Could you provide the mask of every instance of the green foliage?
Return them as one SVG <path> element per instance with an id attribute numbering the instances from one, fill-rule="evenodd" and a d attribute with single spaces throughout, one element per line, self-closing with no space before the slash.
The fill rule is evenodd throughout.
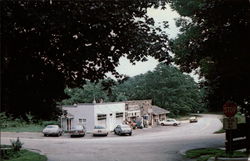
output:
<path id="1" fill-rule="evenodd" d="M 154 104 L 166 109 L 170 110 L 172 117 L 176 117 L 178 115 L 183 115 L 187 114 L 191 112 L 203 111 L 204 107 L 203 103 L 201 102 L 202 98 L 203 90 L 198 89 L 198 86 L 191 77 L 182 73 L 176 68 L 172 66 L 168 66 L 163 64 L 159 64 L 153 72 L 150 72 L 126 79 L 119 84 L 119 83 L 109 79 L 107 80 L 103 80 L 96 84 L 88 82 L 87 84 L 83 86 L 83 89 L 78 88 L 72 89 L 66 89 L 65 92 L 71 97 L 63 101 L 62 104 L 87 103 L 93 102 L 93 98 L 99 99 L 102 98 L 105 102 L 111 101 L 113 102 L 118 101 L 135 100 L 148 99 L 152 99 Z M 108 84 L 108 88 L 104 88 L 105 84 Z"/>
<path id="2" fill-rule="evenodd" d="M 12 127 L 2 128 L 1 131 L 4 132 L 41 132 L 44 127 L 44 126 L 37 124 L 29 124 L 25 126 L 20 126 Z"/>
<path id="3" fill-rule="evenodd" d="M 27 122 L 25 121 L 21 118 L 16 118 L 14 119 L 11 115 L 7 116 L 6 113 L 2 112 L 4 113 L 0 113 L 0 128 L 16 127 L 23 127 L 27 125 Z"/>
<path id="4" fill-rule="evenodd" d="M 154 104 L 166 109 L 170 110 L 173 116 L 179 115 L 183 115 L 187 114 L 191 112 L 195 112 L 199 111 L 202 112 L 204 107 L 201 101 L 201 96 L 202 98 L 201 92 L 198 86 L 190 76 L 183 74 L 176 68 L 172 66 L 168 66 L 163 64 L 159 64 L 153 72 L 149 72 L 129 79 L 122 84 L 118 85 L 115 89 L 117 93 L 123 94 L 125 98 L 129 100 L 144 99 L 152 99 Z"/>
<path id="5" fill-rule="evenodd" d="M 197 0 L 171 0 L 171 5 L 182 17 L 176 22 L 180 27 L 181 32 L 176 39 L 171 42 L 171 49 L 175 55 L 174 62 L 179 65 L 181 70 L 185 72 L 190 72 L 195 69 L 197 69 L 200 76 L 206 78 L 201 82 L 201 86 L 205 87 L 207 96 L 206 100 L 208 103 L 208 107 L 213 110 L 221 110 L 223 105 L 227 100 L 231 100 L 235 102 L 244 109 L 250 110 L 250 97 L 249 93 L 250 89 L 250 75 L 249 77 L 250 69 L 250 56 L 249 54 L 250 48 L 249 44 L 250 40 L 250 21 L 249 17 L 250 11 L 250 6 L 248 1 L 229 1 L 207 0 L 203 1 Z"/>
<path id="6" fill-rule="evenodd" d="M 1 131 L 10 132 L 41 132 L 43 128 L 49 124 L 55 124 L 60 125 L 59 121 L 52 121 L 54 120 L 49 121 L 37 120 L 31 115 L 30 114 L 28 115 L 30 119 L 27 120 L 29 121 L 22 120 L 24 119 L 18 118 L 14 119 L 13 117 L 9 116 L 8 116 L 4 113 L 0 113 L 0 125 Z"/>
<path id="7" fill-rule="evenodd" d="M 34 118 L 33 114 L 32 116 L 31 113 L 30 112 L 25 114 L 27 119 L 28 123 L 31 123 L 32 125 Z"/>
<path id="8" fill-rule="evenodd" d="M 227 155 L 225 151 L 225 150 L 218 149 L 212 148 L 204 148 L 202 149 L 198 149 L 190 150 L 186 152 L 186 157 L 188 158 L 197 159 L 197 161 L 206 161 L 211 157 L 229 157 L 228 153 Z M 230 157 L 247 157 L 247 153 L 246 152 L 236 151 L 235 151 L 233 155 Z"/>
<path id="9" fill-rule="evenodd" d="M 147 9 L 151 7 L 165 6 L 166 0 L 146 1 L 122 1 L 116 0 L 103 2 L 90 0 L 80 1 L 52 1 L 48 0 L 38 1 L 29 1 L 17 0 L 13 1 L 5 0 L 0 1 L 1 11 L 1 21 L 3 25 L 1 27 L 1 61 L 2 95 L 1 110 L 13 114 L 14 117 L 24 116 L 29 111 L 38 118 L 47 119 L 53 119 L 60 115 L 60 109 L 56 108 L 56 103 L 66 98 L 64 91 L 66 87 L 71 88 L 80 87 L 88 80 L 95 81 L 104 78 L 109 71 L 117 77 L 122 77 L 116 72 L 116 68 L 119 64 L 119 58 L 125 56 L 132 62 L 139 61 L 143 61 L 150 55 L 162 61 L 168 61 L 170 57 L 167 52 L 168 47 L 167 42 L 167 35 L 161 29 L 154 26 L 154 20 L 147 15 Z"/>
<path id="10" fill-rule="evenodd" d="M 87 82 L 82 88 L 72 88 L 74 89 L 67 88 L 66 87 L 65 92 L 70 98 L 62 101 L 61 104 L 67 105 L 71 105 L 75 103 L 92 103 L 94 99 L 98 101 L 101 99 L 102 99 L 107 102 L 109 101 L 109 96 L 107 95 L 112 95 L 103 89 L 103 87 L 102 82 L 96 83 Z M 111 89 L 109 89 L 109 92 L 111 92 Z"/>
<path id="11" fill-rule="evenodd" d="M 23 144 L 19 139 L 19 137 L 17 137 L 17 140 L 10 140 L 12 147 L 14 151 L 20 151 L 20 149 L 21 149 Z"/>
<path id="12" fill-rule="evenodd" d="M 16 152 L 12 151 L 8 151 L 7 157 L 6 155 L 3 159 L 2 157 L 3 161 L 47 161 L 47 157 L 43 155 L 41 155 L 35 152 L 33 152 L 27 150 L 23 150 Z"/>

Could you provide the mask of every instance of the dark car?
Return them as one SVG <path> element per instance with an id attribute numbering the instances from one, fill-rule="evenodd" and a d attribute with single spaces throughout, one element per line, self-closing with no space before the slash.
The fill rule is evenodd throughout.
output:
<path id="1" fill-rule="evenodd" d="M 69 131 L 71 132 L 69 132 L 71 137 L 78 136 L 83 136 L 81 137 L 85 136 L 86 131 L 84 126 L 80 125 L 78 125 L 74 127 Z"/>
<path id="2" fill-rule="evenodd" d="M 131 136 L 132 134 L 132 128 L 131 130 L 130 126 L 126 125 L 116 125 L 118 126 L 114 129 L 114 133 L 118 135 L 126 135 L 127 134 Z"/>

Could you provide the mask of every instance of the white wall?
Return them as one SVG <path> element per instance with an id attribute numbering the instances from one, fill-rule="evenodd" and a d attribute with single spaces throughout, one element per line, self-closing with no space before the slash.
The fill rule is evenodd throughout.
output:
<path id="1" fill-rule="evenodd" d="M 100 121 L 97 120 L 97 115 L 100 114 L 106 114 L 107 116 L 106 122 L 106 126 L 107 130 L 111 131 L 115 130 L 114 129 L 117 125 L 122 123 L 125 119 L 125 103 L 121 102 L 122 103 L 107 103 L 95 104 L 95 108 L 94 112 L 96 117 L 95 118 L 95 123 L 96 125 L 100 124 Z M 121 113 L 121 112 L 123 113 L 123 117 L 121 118 L 116 118 L 116 113 Z"/>
<path id="2" fill-rule="evenodd" d="M 79 124 L 79 119 L 86 119 L 86 121 L 84 125 L 87 131 L 89 132 L 93 131 L 94 126 L 97 125 L 104 125 L 109 131 L 113 131 L 114 129 L 117 125 L 122 123 L 125 119 L 125 103 L 121 102 L 119 103 L 107 103 L 87 104 L 79 104 L 76 106 L 63 106 L 63 110 L 67 110 L 68 112 L 74 116 L 74 118 L 72 121 L 72 127 L 78 124 Z M 107 118 L 106 120 L 99 120 L 98 122 L 97 115 L 100 114 L 106 114 Z M 123 117 L 117 118 L 116 117 L 116 113 L 123 113 Z"/>
<path id="3" fill-rule="evenodd" d="M 79 104 L 76 106 L 63 106 L 63 110 L 68 110 L 66 111 L 74 116 L 74 119 L 72 121 L 72 127 L 79 124 L 79 119 L 86 119 L 86 122 L 83 123 L 87 131 L 92 131 L 94 126 L 94 105 L 92 104 Z"/>

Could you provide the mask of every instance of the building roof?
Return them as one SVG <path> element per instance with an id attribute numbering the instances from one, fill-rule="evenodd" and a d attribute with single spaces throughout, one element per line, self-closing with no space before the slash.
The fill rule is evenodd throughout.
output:
<path id="1" fill-rule="evenodd" d="M 154 105 L 152 107 L 153 112 L 151 112 L 155 115 L 164 114 L 170 113 L 170 111 L 164 109 Z"/>
<path id="2" fill-rule="evenodd" d="M 73 105 L 63 105 L 60 107 L 78 107 L 80 105 L 97 105 L 110 104 L 124 104 L 124 102 L 103 102 L 101 103 L 77 103 Z"/>

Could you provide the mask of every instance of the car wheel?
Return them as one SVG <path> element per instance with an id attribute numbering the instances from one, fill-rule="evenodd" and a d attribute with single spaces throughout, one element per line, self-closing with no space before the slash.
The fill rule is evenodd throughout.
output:
<path id="1" fill-rule="evenodd" d="M 115 130 L 114 129 L 114 134 L 117 134 Z"/>
<path id="2" fill-rule="evenodd" d="M 176 122 L 175 124 L 172 125 L 177 126 Z"/>
<path id="3" fill-rule="evenodd" d="M 119 131 L 118 133 L 119 137 L 121 134 Z"/>
<path id="4" fill-rule="evenodd" d="M 162 124 L 161 122 L 161 126 L 164 126 L 163 122 Z"/>
<path id="5" fill-rule="evenodd" d="M 44 137 L 48 136 L 46 135 L 48 134 L 44 134 Z"/>
<path id="6" fill-rule="evenodd" d="M 130 137 L 132 134 L 133 133 L 129 133 Z"/>

